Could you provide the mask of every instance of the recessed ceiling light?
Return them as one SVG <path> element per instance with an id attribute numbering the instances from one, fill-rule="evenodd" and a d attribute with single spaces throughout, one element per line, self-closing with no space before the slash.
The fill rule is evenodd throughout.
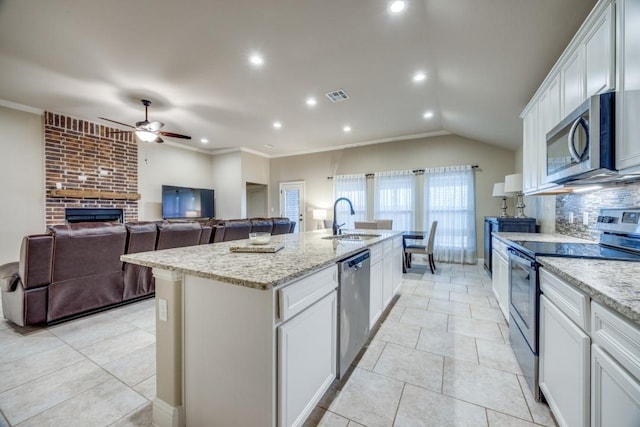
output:
<path id="1" fill-rule="evenodd" d="M 430 111 L 428 111 L 423 114 L 423 118 L 428 119 L 432 118 L 434 115 L 434 113 Z"/>
<path id="2" fill-rule="evenodd" d="M 343 131 L 346 133 L 351 132 L 351 130 L 352 130 L 350 126 L 346 125 L 348 126 L 344 126 L 343 129 Z"/>
<path id="3" fill-rule="evenodd" d="M 416 82 L 421 82 L 425 80 L 426 78 L 426 74 L 423 72 L 416 72 L 413 76 L 413 81 Z"/>
<path id="4" fill-rule="evenodd" d="M 396 1 L 392 1 L 389 5 L 389 11 L 392 13 L 396 14 L 402 12 L 406 7 L 406 2 L 402 0 L 394 0 Z"/>
<path id="5" fill-rule="evenodd" d="M 274 148 L 274 145 L 272 144 L 265 144 L 265 147 L 270 149 Z"/>
<path id="6" fill-rule="evenodd" d="M 311 107 L 316 105 L 317 104 L 317 100 L 313 97 L 310 97 L 306 99 L 306 104 Z"/>
<path id="7" fill-rule="evenodd" d="M 276 122 L 273 122 L 273 127 L 277 129 L 280 129 L 282 127 L 282 123 L 278 121 L 274 121 Z"/>
<path id="8" fill-rule="evenodd" d="M 252 65 L 257 66 L 262 66 L 264 63 L 264 59 L 261 55 L 257 54 L 253 54 L 249 57 L 249 61 Z"/>
<path id="9" fill-rule="evenodd" d="M 205 144 L 209 142 L 207 138 L 201 138 L 201 143 Z"/>

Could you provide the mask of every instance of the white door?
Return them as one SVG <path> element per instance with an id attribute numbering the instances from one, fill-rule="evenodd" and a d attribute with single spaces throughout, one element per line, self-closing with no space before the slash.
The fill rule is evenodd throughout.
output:
<path id="1" fill-rule="evenodd" d="M 305 184 L 303 180 L 298 182 L 280 183 L 280 216 L 285 217 L 296 223 L 296 226 L 294 230 L 295 233 L 305 231 L 304 220 L 305 192 Z"/>

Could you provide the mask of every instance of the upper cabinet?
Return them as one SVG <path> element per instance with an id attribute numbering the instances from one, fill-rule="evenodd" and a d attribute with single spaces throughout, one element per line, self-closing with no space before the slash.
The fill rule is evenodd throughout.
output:
<path id="1" fill-rule="evenodd" d="M 640 115 L 640 1 L 634 0 L 618 0 L 616 17 L 617 83 L 618 92 L 616 94 L 616 169 L 629 169 L 625 172 L 638 172 L 640 168 L 640 120 L 637 119 Z"/>
<path id="2" fill-rule="evenodd" d="M 557 192 L 563 189 L 559 186 L 546 181 L 547 171 L 546 134 L 566 116 L 575 109 L 590 96 L 613 90 L 615 86 L 615 66 L 614 5 L 611 0 L 602 0 L 597 4 L 552 69 L 523 112 L 523 185 L 525 194 L 531 195 Z M 636 153 L 640 157 L 640 147 Z"/>

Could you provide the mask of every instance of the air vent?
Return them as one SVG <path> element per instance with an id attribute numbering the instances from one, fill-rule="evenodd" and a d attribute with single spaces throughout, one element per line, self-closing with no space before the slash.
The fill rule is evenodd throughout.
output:
<path id="1" fill-rule="evenodd" d="M 331 91 L 325 94 L 332 102 L 336 103 L 344 100 L 349 99 L 349 95 L 343 90 L 342 89 L 338 89 L 338 90 Z"/>

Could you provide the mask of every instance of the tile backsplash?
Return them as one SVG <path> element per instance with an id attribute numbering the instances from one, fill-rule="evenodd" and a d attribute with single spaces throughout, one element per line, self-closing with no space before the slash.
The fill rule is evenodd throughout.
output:
<path id="1" fill-rule="evenodd" d="M 595 241 L 599 241 L 599 232 L 594 228 L 600 208 L 607 207 L 640 207 L 640 183 L 636 183 L 606 188 L 588 193 L 582 194 L 575 193 L 556 196 L 556 206 L 555 225 L 557 233 Z M 583 224 L 585 212 L 587 216 L 587 225 Z M 573 214 L 573 223 L 569 223 L 571 214 Z"/>

